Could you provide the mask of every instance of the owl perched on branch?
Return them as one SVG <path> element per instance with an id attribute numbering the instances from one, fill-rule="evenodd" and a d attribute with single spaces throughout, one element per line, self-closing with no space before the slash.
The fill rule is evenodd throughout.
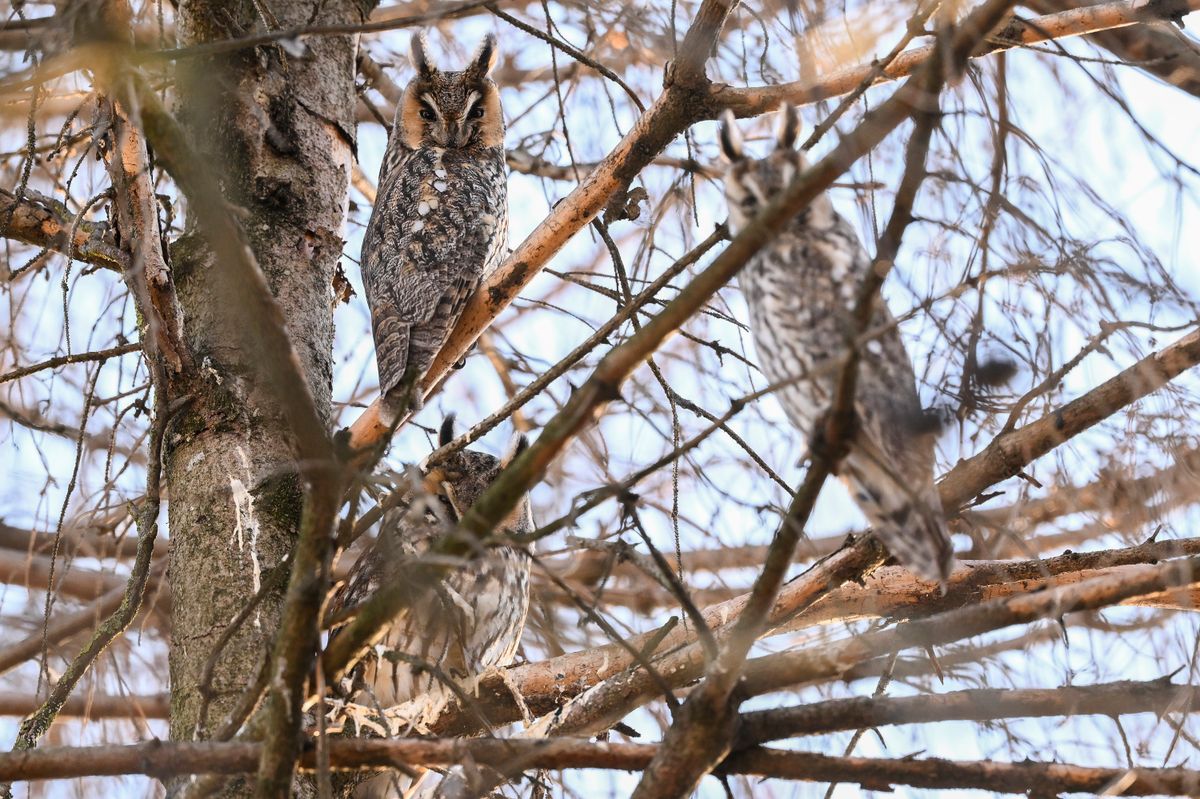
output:
<path id="1" fill-rule="evenodd" d="M 371 314 L 383 407 L 388 416 L 421 405 L 422 398 L 417 385 L 458 320 L 466 302 L 482 281 L 500 262 L 507 239 L 507 193 L 504 148 L 504 123 L 499 92 L 489 75 L 497 57 L 496 38 L 487 35 L 464 70 L 443 73 L 428 59 L 424 38 L 418 34 L 411 42 L 411 61 L 416 73 L 399 103 L 380 174 L 377 199 L 364 236 L 360 265 Z"/>
<path id="2" fill-rule="evenodd" d="M 749 309 L 751 326 L 761 367 L 771 383 L 779 384 L 777 395 L 791 422 L 805 434 L 815 433 L 832 403 L 839 370 L 837 366 L 812 373 L 815 367 L 841 357 L 857 336 L 852 310 L 872 262 L 848 222 L 835 211 L 829 197 L 821 194 L 749 261 L 739 278 Z M 877 300 L 869 330 L 878 332 L 861 347 L 854 406 L 857 424 L 840 472 L 854 499 L 888 550 L 904 565 L 929 580 L 943 580 L 953 568 L 953 555 L 934 478 L 933 438 L 917 392 L 913 368 L 893 318 L 882 299 Z M 725 178 L 731 231 L 737 231 L 806 168 L 803 156 L 793 148 L 799 129 L 798 113 L 790 106 L 784 109 L 774 151 L 764 159 L 746 158 L 732 112 L 727 111 L 721 122 L 720 145 L 730 163 Z"/>
<path id="3" fill-rule="evenodd" d="M 335 620 L 370 597 L 383 583 L 398 579 L 413 580 L 413 568 L 428 568 L 439 575 L 432 588 L 415 590 L 413 600 L 386 630 L 378 644 L 352 671 L 342 691 L 356 707 L 354 721 L 386 736 L 422 729 L 427 721 L 435 720 L 456 689 L 470 691 L 469 679 L 492 668 L 508 666 L 517 651 L 529 604 L 529 557 L 523 550 L 508 546 L 482 548 L 472 540 L 474 551 L 460 558 L 429 551 L 432 545 L 453 531 L 461 517 L 496 478 L 500 471 L 526 446 L 526 438 L 516 434 L 502 458 L 463 449 L 433 463 L 423 464 L 421 485 L 409 505 L 385 512 L 377 540 L 355 563 L 349 579 L 329 603 L 328 617 Z M 534 529 L 528 499 L 524 497 L 496 531 L 517 534 Z M 439 447 L 453 440 L 453 416 L 447 416 L 439 433 Z"/>

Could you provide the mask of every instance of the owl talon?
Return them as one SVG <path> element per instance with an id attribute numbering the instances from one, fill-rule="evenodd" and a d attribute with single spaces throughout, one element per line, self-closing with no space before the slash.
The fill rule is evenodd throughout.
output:
<path id="1" fill-rule="evenodd" d="M 451 368 L 457 370 L 464 368 L 468 357 L 478 348 L 478 342 L 474 342 L 470 346 L 461 358 L 453 364 Z"/>
<path id="2" fill-rule="evenodd" d="M 839 475 L 839 465 L 849 452 L 851 443 L 858 430 L 858 414 L 852 410 L 841 414 L 836 414 L 826 410 L 818 419 L 809 442 L 809 455 L 814 460 L 819 459 L 830 465 L 830 474 Z"/>

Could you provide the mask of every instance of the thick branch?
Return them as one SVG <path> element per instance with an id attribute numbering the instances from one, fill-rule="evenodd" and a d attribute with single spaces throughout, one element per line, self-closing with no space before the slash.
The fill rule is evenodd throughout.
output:
<path id="1" fill-rule="evenodd" d="M 113 244 L 111 229 L 107 224 L 75 220 L 63 204 L 27 188 L 24 196 L 18 203 L 16 195 L 0 187 L 0 236 L 61 253 L 68 253 L 76 259 L 102 267 L 124 270 L 128 262 L 128 255 Z"/>
<path id="2" fill-rule="evenodd" d="M 1162 714 L 1169 711 L 1196 709 L 1196 701 L 1200 699 L 1200 686 L 1173 685 L 1166 679 L 1149 681 L 1125 681 L 1089 686 L 1067 685 L 1050 689 L 979 689 L 940 694 L 893 698 L 859 697 L 826 701 L 792 707 L 751 712 L 742 715 L 738 739 L 739 748 L 785 738 L 891 725 L 961 720 L 985 722 L 1005 718 L 1093 715 L 1115 716 L 1140 713 Z"/>
<path id="3" fill-rule="evenodd" d="M 1153 565 L 1129 567 L 1118 574 L 1101 576 L 1074 584 L 1030 594 L 1022 594 L 936 615 L 883 630 L 861 635 L 818 649 L 804 649 L 761 657 L 747 663 L 743 686 L 747 695 L 755 695 L 820 680 L 836 678 L 856 665 L 872 658 L 914 646 L 928 647 L 952 642 L 990 631 L 1047 618 L 1058 618 L 1067 613 L 1103 608 L 1133 598 L 1191 586 L 1196 583 L 1200 559 L 1188 558 Z"/>
<path id="4" fill-rule="evenodd" d="M 791 619 L 781 630 L 789 631 L 832 622 L 881 617 L 893 620 L 909 620 L 1019 594 L 1030 594 L 1048 587 L 1067 585 L 1107 574 L 1117 576 L 1139 565 L 1174 557 L 1200 555 L 1200 539 L 1193 538 L 1175 541 L 1150 542 L 1128 548 L 1081 553 L 1069 552 L 1052 558 L 1017 561 L 965 562 L 949 577 L 944 593 L 937 585 L 921 579 L 901 567 L 886 567 L 866 577 L 861 583 L 848 583 Z M 1164 595 L 1153 594 L 1129 599 L 1128 604 L 1190 610 L 1196 605 L 1191 592 L 1171 592 Z"/>
<path id="5" fill-rule="evenodd" d="M 1187 92 L 1200 98 L 1200 50 L 1169 23 L 1161 23 L 1115 28 L 1089 34 L 1088 40 L 1107 50 L 1118 58 Z M 1096 5 L 1089 0 L 1033 0 L 1026 5 L 1042 13 L 1053 13 L 1065 11 L 1080 5 Z"/>
<path id="6" fill-rule="evenodd" d="M 167 263 L 158 215 L 158 205 L 149 164 L 149 156 L 145 142 L 135 123 L 120 104 L 105 99 L 101 101 L 111 119 L 111 148 L 107 150 L 107 164 L 115 196 L 115 214 L 122 244 L 129 253 L 129 266 L 123 273 L 126 284 L 137 301 L 149 334 L 145 340 L 148 355 L 161 357 L 171 373 L 178 374 L 191 364 L 191 357 L 184 339 L 183 316 L 170 268 Z M 97 70 L 97 76 L 105 75 L 104 70 Z M 108 75 L 109 80 L 123 78 Z"/>
<path id="7" fill-rule="evenodd" d="M 928 788 L 966 788 L 1022 794 L 1032 791 L 1050 794 L 1077 792 L 1099 793 L 1121 779 L 1121 795 L 1196 794 L 1200 789 L 1200 772 L 1185 769 L 1123 768 L 1098 768 L 1052 763 L 959 762 L 935 759 L 884 759 L 850 758 L 757 748 L 733 755 L 723 763 L 720 772 L 805 781 L 854 783 L 881 790 L 897 783 Z M 558 741 L 482 739 L 471 740 L 355 739 L 329 741 L 329 761 L 336 769 L 452 765 L 466 762 L 503 769 L 516 762 L 529 769 L 563 769 L 586 768 L 634 771 L 644 770 L 658 749 L 656 745 L 597 743 L 570 739 Z M 201 773 L 240 774 L 253 769 L 260 746 L 252 743 L 166 743 L 154 741 L 130 746 L 69 747 L 0 755 L 0 779 L 32 780 L 143 774 L 159 777 Z M 316 758 L 310 749 L 303 764 L 312 769 Z"/>

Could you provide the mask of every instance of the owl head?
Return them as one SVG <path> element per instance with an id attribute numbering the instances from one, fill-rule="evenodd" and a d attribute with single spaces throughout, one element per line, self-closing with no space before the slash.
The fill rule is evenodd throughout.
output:
<path id="1" fill-rule="evenodd" d="M 724 180 L 731 232 L 736 233 L 772 198 L 781 192 L 805 166 L 804 157 L 794 148 L 800 125 L 798 110 L 790 104 L 785 104 L 780 112 L 773 151 L 766 158 L 756 159 L 744 155 L 743 140 L 732 111 L 727 109 L 721 116 L 719 137 L 722 152 L 729 163 Z"/>
<path id="2" fill-rule="evenodd" d="M 455 524 L 495 480 L 501 471 L 529 445 L 525 435 L 515 433 L 501 458 L 486 453 L 465 449 L 460 449 L 432 463 L 427 462 L 422 465 L 424 488 L 439 499 L 449 521 Z M 526 494 L 498 528 L 515 533 L 529 532 L 534 529 L 529 500 Z M 444 419 L 439 432 L 438 447 L 447 446 L 454 438 L 454 417 L 451 413 Z"/>
<path id="3" fill-rule="evenodd" d="M 504 124 L 498 88 L 489 76 L 498 55 L 495 36 L 489 34 L 484 37 L 467 67 L 461 71 L 442 71 L 429 59 L 423 34 L 417 34 L 411 40 L 411 61 L 416 75 L 406 88 L 397 111 L 395 126 L 402 142 L 407 148 L 435 147 L 463 149 L 503 147 Z"/>

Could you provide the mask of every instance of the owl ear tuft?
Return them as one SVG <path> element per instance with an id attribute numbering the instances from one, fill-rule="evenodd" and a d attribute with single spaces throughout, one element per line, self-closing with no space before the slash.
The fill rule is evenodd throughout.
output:
<path id="1" fill-rule="evenodd" d="M 785 102 L 781 108 L 781 113 L 776 134 L 777 147 L 781 149 L 793 149 L 800 130 L 800 119 L 798 110 L 795 105 Z"/>
<path id="2" fill-rule="evenodd" d="M 494 34 L 488 33 L 483 37 L 472 58 L 468 69 L 479 78 L 487 76 L 493 69 L 498 59 L 498 53 L 497 40 Z"/>
<path id="3" fill-rule="evenodd" d="M 515 433 L 509 443 L 500 461 L 500 469 L 505 468 L 528 447 L 529 442 L 526 436 L 520 433 Z"/>
<path id="4" fill-rule="evenodd" d="M 445 446 L 452 442 L 454 438 L 454 427 L 456 418 L 456 414 L 452 412 L 445 416 L 440 427 L 438 437 L 438 447 L 440 448 Z"/>
<path id="5" fill-rule="evenodd" d="M 731 162 L 741 160 L 743 156 L 743 141 L 741 133 L 736 123 L 736 117 L 731 109 L 726 109 L 720 117 L 719 132 L 720 145 L 723 155 Z"/>
<path id="6" fill-rule="evenodd" d="M 436 70 L 428 58 L 427 53 L 427 41 L 424 32 L 420 32 L 413 35 L 410 41 L 410 60 L 413 67 L 419 76 L 427 76 Z"/>

